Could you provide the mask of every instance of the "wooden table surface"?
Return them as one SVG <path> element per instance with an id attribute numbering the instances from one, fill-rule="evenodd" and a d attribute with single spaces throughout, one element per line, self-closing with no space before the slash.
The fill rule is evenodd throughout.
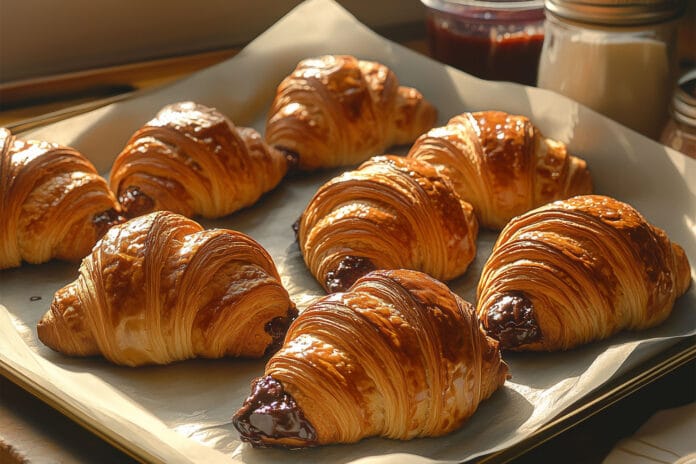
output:
<path id="1" fill-rule="evenodd" d="M 32 119 L 53 112 L 60 112 L 79 104 L 85 104 L 131 91 L 167 83 L 232 56 L 236 53 L 236 48 L 185 57 L 173 58 L 62 76 L 53 80 L 25 82 L 18 85 L 0 86 L 0 126 L 30 127 Z M 20 462 L 41 463 L 123 463 L 134 462 L 131 458 L 37 399 L 0 375 L 0 464 L 12 464 Z M 691 361 L 639 390 L 631 395 L 513 461 L 522 464 L 544 462 L 585 463 L 600 462 L 620 439 L 631 435 L 656 411 L 696 401 L 696 361 Z M 395 38 L 416 50 L 425 52 L 424 40 L 403 35 Z M 691 31 L 686 35 L 687 53 L 691 53 L 696 45 L 696 35 Z"/>

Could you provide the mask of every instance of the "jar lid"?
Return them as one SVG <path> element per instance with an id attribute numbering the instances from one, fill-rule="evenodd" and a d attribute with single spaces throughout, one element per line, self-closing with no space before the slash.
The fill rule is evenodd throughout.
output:
<path id="1" fill-rule="evenodd" d="M 684 0 L 545 0 L 546 9 L 556 15 L 571 20 L 596 24 L 626 26 L 652 23 L 664 21 L 677 17 L 683 12 L 685 5 Z"/>
<path id="2" fill-rule="evenodd" d="M 681 123 L 692 127 L 696 127 L 696 69 L 693 69 L 680 78 L 674 94 L 672 104 L 674 119 Z"/>

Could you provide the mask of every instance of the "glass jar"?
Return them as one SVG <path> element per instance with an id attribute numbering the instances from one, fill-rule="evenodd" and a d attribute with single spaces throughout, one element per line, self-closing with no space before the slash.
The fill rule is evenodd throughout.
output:
<path id="1" fill-rule="evenodd" d="M 671 116 L 662 134 L 661 139 L 662 143 L 691 157 L 696 159 L 696 68 L 681 78 L 675 91 L 672 100 L 670 111 Z"/>
<path id="2" fill-rule="evenodd" d="M 657 138 L 666 120 L 671 93 L 675 81 L 676 61 L 675 45 L 677 19 L 683 11 L 683 2 L 676 0 L 635 0 L 628 2 L 624 0 L 546 0 L 546 38 L 539 63 L 538 86 L 559 92 L 651 138 Z"/>
<path id="3" fill-rule="evenodd" d="M 539 58 L 544 38 L 544 7 L 543 0 L 509 0 L 505 1 L 485 0 L 421 0 L 427 8 L 426 19 L 428 43 L 430 55 L 440 61 L 483 79 L 511 81 L 529 85 L 535 85 Z"/>

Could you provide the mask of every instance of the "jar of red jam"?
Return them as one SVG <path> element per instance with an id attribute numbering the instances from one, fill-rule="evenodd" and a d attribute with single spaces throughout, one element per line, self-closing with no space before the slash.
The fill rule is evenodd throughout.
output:
<path id="1" fill-rule="evenodd" d="M 441 62 L 451 65 L 480 78 L 491 80 L 511 81 L 529 85 L 535 85 L 540 54 L 544 38 L 544 0 L 509 0 L 505 1 L 485 0 L 421 0 L 427 8 L 426 19 L 428 43 L 430 55 Z"/>

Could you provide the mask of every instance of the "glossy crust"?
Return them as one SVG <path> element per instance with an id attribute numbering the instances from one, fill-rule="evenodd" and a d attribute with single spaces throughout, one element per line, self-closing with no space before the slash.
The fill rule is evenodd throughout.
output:
<path id="1" fill-rule="evenodd" d="M 499 230 L 513 217 L 549 202 L 578 195 L 592 193 L 592 180 L 585 161 L 568 153 L 565 144 L 544 137 L 528 118 L 497 111 L 486 111 L 473 113 L 464 113 L 451 119 L 446 126 L 434 129 L 417 139 L 409 152 L 408 157 L 430 162 L 440 173 L 449 177 L 459 195 L 472 204 L 482 227 Z"/>
<path id="2" fill-rule="evenodd" d="M 81 154 L 72 148 L 42 141 L 26 141 L 15 138 L 8 130 L 0 128 L 0 269 L 19 266 L 22 261 L 41 263 L 54 258 L 77 262 L 90 252 L 91 248 L 109 227 L 123 220 L 119 215 L 119 207 L 105 180 L 99 175 L 93 165 Z"/>
<path id="3" fill-rule="evenodd" d="M 285 154 L 268 146 L 254 129 L 237 127 L 217 110 L 192 102 L 182 102 L 165 106 L 156 117 L 135 133 L 113 164 L 110 177 L 110 185 L 130 218 L 158 210 L 167 210 L 191 217 L 199 215 L 209 219 L 224 216 L 256 202 L 262 194 L 276 187 L 288 171 L 288 161 Z"/>
<path id="4" fill-rule="evenodd" d="M 227 356 L 261 357 L 269 349 L 279 348 L 285 330 L 296 313 L 270 256 L 258 243 L 242 233 L 221 229 L 203 230 L 199 224 L 180 215 L 169 212 L 156 212 L 129 221 L 111 229 L 82 263 L 78 279 L 57 292 L 49 310 L 39 322 L 37 329 L 40 340 L 52 349 L 74 356 L 102 355 L 113 363 L 131 366 L 168 363 L 195 357 L 216 358 Z"/>
<path id="5" fill-rule="evenodd" d="M 410 143 L 434 125 L 436 118 L 436 109 L 414 88 L 400 86 L 395 74 L 388 67 L 376 62 L 359 60 L 352 56 L 340 55 L 328 55 L 301 61 L 296 68 L 279 86 L 268 117 L 265 134 L 267 143 L 299 155 L 299 168 L 307 170 L 357 164 L 374 155 L 384 153 L 389 146 Z"/>
<path id="6" fill-rule="evenodd" d="M 448 280 L 463 274 L 475 256 L 478 225 L 471 206 L 457 196 L 448 180 L 439 176 L 433 167 L 425 163 L 391 155 L 374 157 L 361 165 L 357 170 L 344 173 L 321 186 L 301 216 L 298 231 L 298 240 L 305 262 L 319 283 L 329 292 L 346 290 L 359 277 L 374 269 L 412 269 L 422 271 L 440 280 Z"/>
<path id="7" fill-rule="evenodd" d="M 481 329 L 472 306 L 453 293 L 443 284 L 422 273 L 407 270 L 373 271 L 363 277 L 347 293 L 337 293 L 322 298 L 306 309 L 290 327 L 283 346 L 267 363 L 264 376 L 255 383 L 255 391 L 233 418 L 233 423 L 242 433 L 242 439 L 258 446 L 302 447 L 335 443 L 351 443 L 373 435 L 405 440 L 417 437 L 440 436 L 455 430 L 474 413 L 481 401 L 489 397 L 507 379 L 508 367 L 502 360 L 496 342 Z M 272 424 L 287 424 L 287 415 L 302 418 L 301 433 L 293 435 Z M 272 386 L 265 393 L 277 394 L 281 388 L 284 402 L 263 401 L 267 394 L 259 394 L 259 382 Z"/>
<path id="8" fill-rule="evenodd" d="M 478 314 L 489 334 L 500 340 L 502 348 L 516 350 L 564 350 L 592 341 L 606 338 L 622 330 L 640 330 L 658 325 L 669 316 L 676 298 L 684 293 L 690 284 L 690 267 L 683 249 L 669 240 L 664 231 L 651 225 L 631 206 L 605 196 L 587 195 L 551 203 L 512 220 L 502 231 L 484 268 L 478 288 Z"/>

